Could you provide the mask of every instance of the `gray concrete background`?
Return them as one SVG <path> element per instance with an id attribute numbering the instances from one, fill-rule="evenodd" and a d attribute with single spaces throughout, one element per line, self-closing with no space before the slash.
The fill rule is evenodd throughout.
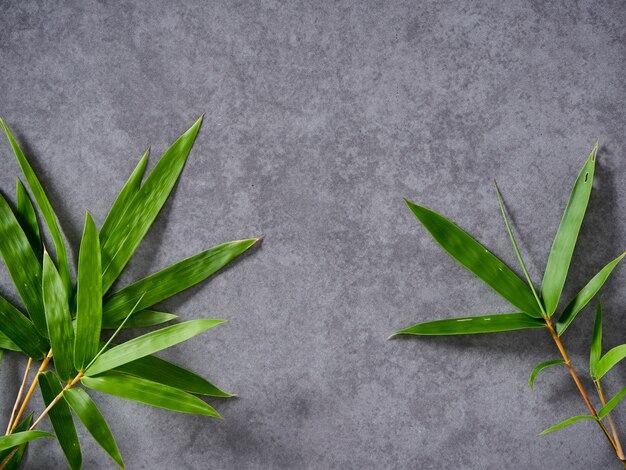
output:
<path id="1" fill-rule="evenodd" d="M 61 220 L 66 237 L 76 250 L 87 208 L 101 224 L 115 196 L 146 146 L 153 144 L 152 166 L 168 145 L 204 111 L 207 115 L 180 184 L 120 282 L 120 286 L 222 241 L 265 234 L 263 246 L 214 279 L 166 303 L 164 307 L 188 319 L 203 316 L 229 319 L 229 323 L 164 353 L 240 395 L 239 399 L 211 401 L 226 417 L 221 421 L 172 413 L 98 394 L 95 398 L 109 420 L 129 469 L 411 468 L 438 469 L 619 468 L 595 425 L 585 422 L 546 437 L 536 436 L 541 429 L 586 410 L 564 370 L 552 369 L 539 377 L 535 395 L 527 387 L 532 366 L 557 354 L 546 333 L 537 331 L 447 339 L 384 340 L 392 331 L 427 319 L 508 311 L 508 304 L 442 253 L 404 206 L 403 196 L 432 207 L 458 222 L 517 270 L 517 265 L 499 214 L 491 179 L 499 181 L 532 276 L 538 283 L 573 180 L 598 135 L 602 144 L 594 190 L 564 297 L 569 297 L 626 245 L 625 124 L 626 9 L 624 2 L 357 2 L 168 2 L 40 2 L 3 0 L 0 18 L 0 114 L 12 127 L 40 175 Z M 605 349 L 624 341 L 626 271 L 622 267 L 605 288 Z M 585 369 L 593 316 L 588 308 L 564 338 L 578 368 Z M 2 417 L 8 415 L 23 364 L 9 353 L 0 367 Z M 64 459 L 53 441 L 33 443 L 26 468 L 64 468 Z M 0 142 L 0 188 L 12 195 L 18 168 L 3 137 Z M 81 429 L 85 469 L 112 468 L 111 462 Z M 608 379 L 609 394 L 616 393 L 626 377 L 623 366 Z M 15 298 L 4 270 L 0 293 Z"/>

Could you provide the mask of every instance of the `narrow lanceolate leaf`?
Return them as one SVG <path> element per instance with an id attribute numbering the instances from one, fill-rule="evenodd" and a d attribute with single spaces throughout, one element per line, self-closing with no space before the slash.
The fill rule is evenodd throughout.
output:
<path id="1" fill-rule="evenodd" d="M 202 281 L 218 271 L 235 258 L 240 255 L 256 243 L 259 239 L 253 238 L 220 244 L 205 251 L 182 261 L 152 275 L 127 287 L 105 299 L 103 310 L 103 321 L 107 324 L 116 322 L 124 318 L 142 295 L 145 296 L 136 308 L 140 310 L 145 309 L 178 293 Z"/>
<path id="2" fill-rule="evenodd" d="M 534 317 L 541 317 L 540 309 L 529 287 L 499 259 L 464 231 L 446 218 L 435 212 L 406 200 L 408 206 L 414 214 L 446 252 L 461 264 L 484 281 L 488 285 L 513 305 L 517 307 L 523 312 Z"/>
<path id="3" fill-rule="evenodd" d="M 53 427 L 58 441 L 65 455 L 71 469 L 80 469 L 82 465 L 82 457 L 77 434 L 69 406 L 65 400 L 61 399 L 49 410 L 48 415 Z M 56 396 L 62 393 L 63 389 L 52 372 L 45 372 L 39 375 L 39 383 L 43 399 L 46 406 L 49 406 Z"/>
<path id="4" fill-rule="evenodd" d="M 153 326 L 169 322 L 179 317 L 169 313 L 150 310 L 142 310 L 142 311 L 132 314 L 124 324 L 122 328 L 139 328 Z M 123 320 L 109 323 L 103 323 L 102 328 L 105 329 L 115 329 L 119 327 Z"/>
<path id="5" fill-rule="evenodd" d="M 18 162 L 40 210 L 47 225 L 55 245 L 57 260 L 59 264 L 59 271 L 68 295 L 71 291 L 71 283 L 70 274 L 65 245 L 57 222 L 57 218 L 37 176 L 4 122 L 0 118 L 0 126 L 2 126 L 11 145 Z"/>
<path id="6" fill-rule="evenodd" d="M 34 253 L 26 236 L 5 199 L 0 194 L 0 252 L 18 292 L 34 324 L 41 333 L 45 335 L 46 329 L 45 317 L 41 291 L 41 264 Z"/>
<path id="7" fill-rule="evenodd" d="M 586 210 L 592 187 L 598 143 L 596 142 L 574 185 L 554 240 L 548 260 L 541 287 L 541 295 L 548 315 L 552 315 L 557 308 L 563 287 L 566 279 L 577 238 Z"/>
<path id="8" fill-rule="evenodd" d="M 35 359 L 41 359 L 46 352 L 48 351 L 49 347 L 46 340 L 38 332 L 33 323 L 3 297 L 0 297 L 0 329 L 15 345 L 29 356 Z"/>
<path id="9" fill-rule="evenodd" d="M 626 344 L 622 344 L 611 349 L 598 361 L 595 372 L 596 372 L 595 378 L 596 380 L 601 378 L 619 362 L 626 357 Z"/>
<path id="10" fill-rule="evenodd" d="M 197 414 L 221 418 L 215 409 L 197 397 L 176 388 L 124 374 L 111 373 L 97 377 L 84 377 L 82 381 L 83 385 L 94 390 L 157 407 L 183 413 Z"/>
<path id="11" fill-rule="evenodd" d="M 7 463 L 3 470 L 17 470 L 20 468 L 24 453 L 26 449 L 27 443 L 22 443 L 18 448 L 15 454 L 10 459 Z M 12 434 L 27 431 L 32 421 L 32 413 L 18 424 Z M 5 459 L 12 453 L 14 449 L 6 449 L 0 452 L 0 462 L 4 462 Z"/>
<path id="12" fill-rule="evenodd" d="M 16 185 L 16 198 L 17 202 L 16 213 L 16 217 L 28 239 L 35 254 L 39 260 L 42 260 L 43 254 L 43 247 L 40 230 L 35 210 L 31 200 L 22 182 L 18 179 Z"/>
<path id="13" fill-rule="evenodd" d="M 395 332 L 394 335 L 410 334 L 411 335 L 453 335 L 501 332 L 531 328 L 539 328 L 546 327 L 546 323 L 541 319 L 530 317 L 522 313 L 506 313 L 483 316 L 454 318 L 432 321 L 418 324 L 408 328 Z"/>
<path id="14" fill-rule="evenodd" d="M 84 375 L 93 376 L 117 367 L 140 358 L 157 352 L 189 339 L 225 321 L 221 320 L 198 319 L 178 324 L 163 328 L 133 339 L 112 348 L 101 354 L 86 371 Z"/>
<path id="15" fill-rule="evenodd" d="M 149 175 L 120 218 L 114 229 L 105 237 L 101 236 L 103 276 L 103 292 L 107 292 L 128 262 L 155 219 L 178 179 L 193 144 L 201 123 L 202 117 L 169 148 Z"/>
<path id="16" fill-rule="evenodd" d="M 560 335 L 564 332 L 577 315 L 597 293 L 606 281 L 619 262 L 626 256 L 626 253 L 623 253 L 604 267 L 601 271 L 597 273 L 566 307 L 556 324 L 556 332 Z"/>
<path id="17" fill-rule="evenodd" d="M 591 420 L 598 421 L 598 419 L 593 416 L 587 415 L 583 415 L 579 416 L 575 416 L 571 418 L 567 419 L 556 425 L 546 429 L 539 434 L 541 435 L 545 435 L 554 431 L 561 429 L 574 423 L 583 420 Z"/>
<path id="18" fill-rule="evenodd" d="M 111 233 L 117 226 L 123 215 L 127 211 L 132 200 L 139 190 L 145 171 L 150 151 L 148 148 L 143 156 L 126 182 L 110 210 L 104 222 L 100 231 L 100 239 L 104 240 L 108 239 Z"/>
<path id="19" fill-rule="evenodd" d="M 9 338 L 1 331 L 0 332 L 0 349 L 5 350 L 9 350 L 14 351 L 21 352 L 21 349 Z"/>
<path id="20" fill-rule="evenodd" d="M 97 229 L 91 215 L 87 213 L 83 236 L 80 248 L 78 267 L 76 333 L 74 356 L 75 369 L 82 371 L 95 356 L 98 352 L 102 318 L 101 255 Z"/>
<path id="21" fill-rule="evenodd" d="M 8 435 L 2 436 L 0 438 L 0 450 L 9 449 L 27 442 L 38 439 L 42 438 L 46 438 L 55 437 L 51 434 L 46 432 L 40 431 L 25 431 L 23 432 L 19 432 Z"/>
<path id="22" fill-rule="evenodd" d="M 74 333 L 71 316 L 68 305 L 68 297 L 63 283 L 49 255 L 45 252 L 43 270 L 43 294 L 46 308 L 45 310 L 49 337 L 53 355 L 55 368 L 60 377 L 65 380 L 69 380 L 73 376 L 74 368 L 73 360 L 74 344 Z"/>
<path id="23" fill-rule="evenodd" d="M 590 351 L 590 375 L 595 378 L 597 374 L 597 366 L 601 356 L 602 346 L 602 301 L 600 300 L 597 307 L 596 319 L 595 319 L 592 343 Z"/>
<path id="24" fill-rule="evenodd" d="M 88 431 L 98 443 L 121 468 L 124 468 L 124 464 L 116 442 L 105 420 L 96 405 L 86 392 L 79 388 L 68 389 L 64 394 L 64 398 Z"/>
<path id="25" fill-rule="evenodd" d="M 543 362 L 537 365 L 532 371 L 530 376 L 529 383 L 530 388 L 534 391 L 534 383 L 537 376 L 543 369 L 556 365 L 561 364 L 565 364 L 565 361 L 560 359 L 554 359 L 556 360 L 551 360 Z"/>
<path id="26" fill-rule="evenodd" d="M 602 407 L 598 413 L 598 417 L 601 419 L 605 417 L 616 407 L 626 394 L 626 386 L 608 402 Z"/>
<path id="27" fill-rule="evenodd" d="M 189 393 L 220 397 L 232 397 L 233 395 L 223 391 L 197 374 L 164 360 L 154 356 L 146 356 L 118 367 L 114 370 L 124 373 L 183 390 Z"/>

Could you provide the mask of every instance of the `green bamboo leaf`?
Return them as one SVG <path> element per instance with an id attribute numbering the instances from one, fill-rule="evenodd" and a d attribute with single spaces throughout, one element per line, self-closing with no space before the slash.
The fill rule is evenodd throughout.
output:
<path id="1" fill-rule="evenodd" d="M 98 233 L 94 222 L 89 213 L 87 213 L 83 235 L 80 248 L 78 267 L 77 300 L 76 333 L 74 356 L 74 364 L 77 370 L 82 371 L 96 355 L 99 349 L 102 315 L 101 257 Z"/>
<path id="2" fill-rule="evenodd" d="M 608 402 L 602 407 L 598 413 L 598 418 L 602 419 L 605 417 L 616 407 L 626 394 L 626 386 Z"/>
<path id="3" fill-rule="evenodd" d="M 0 251 L 17 291 L 22 299 L 31 318 L 36 327 L 42 334 L 46 335 L 46 327 L 44 310 L 41 291 L 41 264 L 34 253 L 26 236 L 5 199 L 0 194 Z"/>
<path id="4" fill-rule="evenodd" d="M 523 312 L 534 317 L 541 317 L 540 309 L 529 287 L 500 260 L 464 231 L 449 220 L 434 211 L 405 200 L 408 206 L 418 219 L 447 253 L 470 271 L 476 275 L 504 298 Z"/>
<path id="5" fill-rule="evenodd" d="M 110 210 L 100 230 L 100 240 L 107 240 L 118 225 L 122 217 L 127 211 L 132 200 L 139 190 L 141 185 L 150 152 L 150 148 L 148 148 L 123 187 Z"/>
<path id="6" fill-rule="evenodd" d="M 114 370 L 162 384 L 170 386 L 191 393 L 219 397 L 232 397 L 233 395 L 221 390 L 200 376 L 192 372 L 155 356 L 146 356 L 118 367 Z"/>
<path id="7" fill-rule="evenodd" d="M 590 352 L 590 375 L 595 378 L 597 374 L 597 366 L 601 356 L 602 348 L 602 300 L 600 300 L 597 307 L 596 317 L 594 325 L 593 337 Z"/>
<path id="8" fill-rule="evenodd" d="M 1 331 L 0 332 L 0 349 L 5 350 L 9 350 L 13 351 L 22 352 L 22 350 L 9 338 Z"/>
<path id="9" fill-rule="evenodd" d="M 65 245 L 57 222 L 57 218 L 39 180 L 36 175 L 30 164 L 22 152 L 3 120 L 0 118 L 0 124 L 3 128 L 25 177 L 51 234 L 55 246 L 60 275 L 68 294 L 72 291 L 71 281 L 69 267 Z"/>
<path id="10" fill-rule="evenodd" d="M 530 376 L 529 383 L 530 388 L 534 391 L 534 383 L 537 376 L 543 369 L 556 365 L 561 364 L 565 364 L 565 361 L 560 359 L 554 359 L 556 360 L 551 360 L 543 362 L 537 365 L 532 371 Z"/>
<path id="11" fill-rule="evenodd" d="M 574 185 L 553 243 L 544 274 L 541 289 L 541 295 L 548 315 L 552 315 L 556 310 L 567 275 L 580 228 L 585 214 L 592 187 L 598 142 L 596 142 Z"/>
<path id="12" fill-rule="evenodd" d="M 224 320 L 220 320 L 198 319 L 166 327 L 146 334 L 128 341 L 112 348 L 98 356 L 96 360 L 85 370 L 85 375 L 89 376 L 93 376 L 117 367 L 140 358 L 157 352 L 189 339 L 196 335 L 205 331 L 224 322 Z"/>
<path id="13" fill-rule="evenodd" d="M 539 434 L 541 435 L 545 435 L 554 431 L 561 429 L 574 423 L 583 420 L 591 420 L 598 421 L 598 419 L 593 416 L 587 415 L 582 415 L 578 416 L 575 416 L 571 418 L 567 419 L 556 425 L 546 429 Z"/>
<path id="14" fill-rule="evenodd" d="M 0 330 L 21 350 L 34 359 L 41 359 L 49 349 L 47 342 L 38 332 L 34 324 L 25 316 L 4 298 L 0 296 Z"/>
<path id="15" fill-rule="evenodd" d="M 27 444 L 28 443 L 22 443 L 19 447 L 16 453 L 11 458 L 7 463 L 3 470 L 19 470 Z M 31 414 L 19 423 L 14 430 L 13 434 L 21 432 L 27 431 L 32 421 L 32 414 Z M 7 458 L 14 448 L 10 448 L 4 450 L 0 452 L 0 462 L 3 462 Z"/>
<path id="16" fill-rule="evenodd" d="M 123 328 L 140 328 L 158 325 L 171 321 L 180 317 L 169 313 L 150 310 L 143 310 L 136 313 L 132 314 L 124 324 Z M 117 328 L 122 324 L 121 320 L 116 322 L 102 324 L 102 329 L 113 329 Z"/>
<path id="17" fill-rule="evenodd" d="M 65 455 L 71 469 L 80 469 L 82 465 L 82 456 L 77 434 L 69 406 L 66 401 L 61 399 L 49 410 L 48 415 L 56 434 L 57 440 Z M 64 391 L 52 372 L 45 372 L 39 375 L 39 384 L 43 400 L 46 406 L 49 406 L 56 397 Z"/>
<path id="18" fill-rule="evenodd" d="M 598 380 L 601 378 L 619 362 L 626 357 L 626 344 L 622 344 L 613 348 L 606 353 L 598 362 L 595 370 L 596 374 L 595 379 Z"/>
<path id="19" fill-rule="evenodd" d="M 16 189 L 16 198 L 17 202 L 16 213 L 16 217 L 29 241 L 34 252 L 37 258 L 41 261 L 43 257 L 43 247 L 40 230 L 35 210 L 31 200 L 26 190 L 21 181 L 17 178 Z"/>
<path id="20" fill-rule="evenodd" d="M 626 255 L 626 253 L 625 252 L 609 263 L 589 281 L 585 287 L 575 296 L 562 313 L 556 325 L 556 330 L 559 336 L 564 332 L 577 315 L 595 295 L 601 288 L 617 265 Z"/>
<path id="21" fill-rule="evenodd" d="M 83 385 L 94 390 L 157 407 L 183 413 L 197 414 L 214 417 L 221 418 L 215 409 L 197 397 L 176 388 L 128 375 L 112 373 L 96 377 L 84 377 L 82 381 Z"/>
<path id="22" fill-rule="evenodd" d="M 83 424 L 89 433 L 93 436 L 96 441 L 121 468 L 125 468 L 122 458 L 115 440 L 104 418 L 94 402 L 84 390 L 77 388 L 67 390 L 64 394 L 64 398 Z"/>
<path id="23" fill-rule="evenodd" d="M 44 252 L 43 279 L 43 293 L 46 307 L 45 311 L 50 342 L 53 353 L 55 368 L 60 377 L 65 380 L 69 380 L 74 374 L 73 357 L 74 333 L 71 316 L 68 305 L 68 296 L 63 283 L 49 255 Z"/>
<path id="24" fill-rule="evenodd" d="M 395 332 L 394 335 L 410 334 L 413 335 L 450 335 L 469 334 L 501 332 L 531 328 L 542 328 L 546 327 L 546 323 L 541 319 L 530 317 L 522 313 L 505 313 L 483 316 L 454 318 L 432 321 L 418 324 L 408 328 Z"/>
<path id="25" fill-rule="evenodd" d="M 199 118 L 196 123 L 175 142 L 165 153 L 129 204 L 127 210 L 122 214 L 114 230 L 106 237 L 101 237 L 103 276 L 102 286 L 103 292 L 107 292 L 128 262 L 155 219 L 178 179 L 193 144 L 203 118 Z"/>
<path id="26" fill-rule="evenodd" d="M 142 310 L 154 305 L 204 280 L 218 271 L 231 261 L 254 245 L 260 239 L 255 238 L 229 242 L 215 246 L 203 252 L 182 261 L 137 282 L 113 294 L 104 300 L 103 315 L 103 323 L 108 324 L 115 323 L 124 318 L 132 306 L 135 305 L 140 296 L 144 296 L 137 309 Z"/>
<path id="27" fill-rule="evenodd" d="M 25 431 L 23 432 L 19 432 L 8 435 L 2 436 L 0 438 L 0 450 L 9 449 L 27 442 L 38 439 L 43 438 L 47 438 L 54 437 L 53 435 L 46 432 L 40 431 Z"/>

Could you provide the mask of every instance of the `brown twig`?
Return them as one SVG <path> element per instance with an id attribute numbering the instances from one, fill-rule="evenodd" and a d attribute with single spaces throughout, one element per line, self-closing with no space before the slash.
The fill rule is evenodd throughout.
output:
<path id="1" fill-rule="evenodd" d="M 8 435 L 11 431 L 16 412 L 20 402 L 27 380 L 32 364 L 32 358 L 29 357 L 28 361 L 22 381 L 16 398 L 8 424 L 5 435 Z"/>
<path id="2" fill-rule="evenodd" d="M 64 392 L 68 390 L 81 380 L 84 374 L 83 372 L 79 372 L 76 377 L 67 384 L 62 390 L 50 403 L 35 421 L 29 429 L 29 430 L 33 430 L 43 419 L 48 413 L 56 404 L 63 396 Z"/>
<path id="3" fill-rule="evenodd" d="M 623 450 L 621 445 L 615 425 L 610 413 L 606 415 L 609 422 L 609 424 L 617 450 L 617 454 L 621 461 L 625 461 Z M 603 406 L 606 406 L 606 401 L 603 390 L 602 386 L 599 379 L 594 381 L 599 397 Z"/>
<path id="4" fill-rule="evenodd" d="M 31 385 L 17 414 L 11 427 L 10 432 L 13 432 L 19 422 L 19 420 L 23 413 L 27 405 L 30 400 L 38 382 L 39 374 L 43 372 L 46 368 L 52 357 L 52 351 L 51 349 L 43 360 Z M 0 470 L 2 468 L 0 465 Z"/>

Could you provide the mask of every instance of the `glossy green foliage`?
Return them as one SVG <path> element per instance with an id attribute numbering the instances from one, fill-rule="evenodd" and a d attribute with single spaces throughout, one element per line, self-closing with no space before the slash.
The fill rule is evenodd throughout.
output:
<path id="1" fill-rule="evenodd" d="M 543 362 L 537 365 L 533 370 L 530 375 L 529 384 L 530 388 L 534 391 L 534 383 L 536 378 L 540 372 L 546 368 L 556 365 L 565 364 L 565 361 L 561 359 L 554 359 L 556 360 L 551 360 Z"/>
<path id="2" fill-rule="evenodd" d="M 597 366 L 602 354 L 602 304 L 601 300 L 598 304 L 592 339 L 592 342 L 590 350 L 590 359 L 589 363 L 590 369 L 590 374 L 593 378 L 597 378 Z"/>
<path id="3" fill-rule="evenodd" d="M 568 426 L 574 423 L 584 420 L 591 420 L 595 421 L 599 420 L 596 417 L 588 415 L 581 415 L 579 416 L 575 416 L 559 423 L 558 424 L 548 428 L 541 432 L 540 435 L 545 435 L 563 428 Z"/>
<path id="4" fill-rule="evenodd" d="M 412 327 L 398 331 L 393 335 L 447 335 L 470 334 L 500 332 L 532 328 L 545 328 L 546 324 L 543 320 L 531 317 L 522 313 L 504 313 L 492 315 L 473 317 L 454 318 L 434 321 L 418 324 Z"/>
<path id="5" fill-rule="evenodd" d="M 600 379 L 614 367 L 618 363 L 626 357 L 626 344 L 622 344 L 613 348 L 606 353 L 598 362 L 596 366 L 595 373 L 595 378 Z"/>
<path id="6" fill-rule="evenodd" d="M 16 432 L 12 434 L 3 436 L 0 437 L 0 450 L 10 449 L 14 447 L 37 439 L 44 438 L 55 437 L 49 433 L 41 431 L 34 430 L 30 431 Z"/>
<path id="7" fill-rule="evenodd" d="M 18 446 L 17 450 L 13 456 L 10 456 L 14 450 L 14 448 L 10 448 L 0 451 L 0 463 L 4 462 L 6 458 L 9 459 L 4 470 L 16 470 L 20 468 L 24 453 L 28 443 L 26 442 Z M 32 423 L 32 413 L 15 427 L 14 433 L 26 432 Z"/>
<path id="8" fill-rule="evenodd" d="M 43 245 L 39 226 L 35 209 L 29 196 L 21 181 L 18 178 L 16 185 L 16 210 L 15 215 L 19 223 L 27 237 L 37 258 L 41 261 L 43 257 Z"/>
<path id="9" fill-rule="evenodd" d="M 39 333 L 32 322 L 4 298 L 0 296 L 0 329 L 18 348 L 29 356 L 36 359 L 41 359 L 48 350 L 49 346 L 46 340 Z"/>
<path id="10" fill-rule="evenodd" d="M 123 328 L 140 328 L 159 325 L 179 318 L 178 316 L 173 314 L 146 309 L 132 314 L 126 321 L 103 322 L 102 327 L 104 329 L 117 329 L 123 324 Z"/>

